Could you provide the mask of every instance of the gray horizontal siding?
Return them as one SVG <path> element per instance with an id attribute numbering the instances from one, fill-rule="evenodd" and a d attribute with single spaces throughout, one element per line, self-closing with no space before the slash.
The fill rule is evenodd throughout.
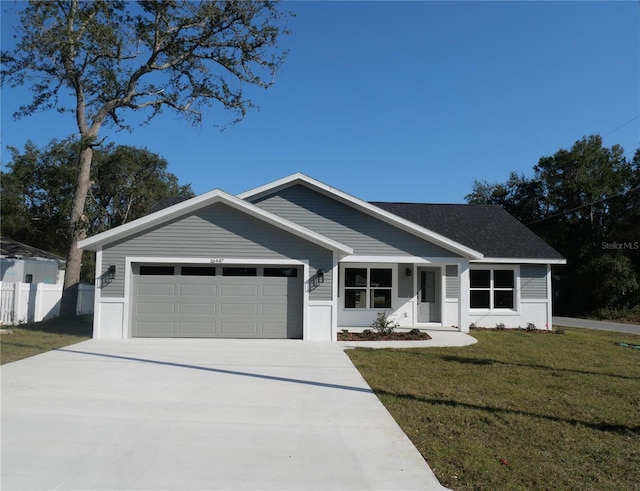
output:
<path id="1" fill-rule="evenodd" d="M 120 297 L 124 295 L 124 283 L 125 257 L 139 256 L 150 257 L 220 258 L 230 257 L 242 258 L 285 259 L 289 258 L 309 261 L 311 276 L 315 274 L 317 267 L 325 270 L 324 281 L 310 291 L 310 299 L 315 300 L 330 300 L 331 296 L 333 252 L 329 250 L 312 243 L 221 203 L 218 203 L 202 209 L 193 214 L 164 224 L 113 244 L 103 249 L 103 271 L 107 270 L 110 264 L 116 265 L 117 271 L 116 278 L 102 289 L 102 295 L 108 297 Z"/>
<path id="2" fill-rule="evenodd" d="M 455 265 L 446 265 L 446 298 L 457 299 L 460 297 L 460 282 L 458 274 L 458 267 Z"/>
<path id="3" fill-rule="evenodd" d="M 547 299 L 548 297 L 546 273 L 547 275 L 547 269 L 546 265 L 522 265 L 520 268 L 520 277 L 521 299 Z"/>
<path id="4" fill-rule="evenodd" d="M 456 254 L 355 209 L 348 205 L 301 185 L 296 185 L 259 199 L 254 202 L 257 206 L 351 247 L 356 255 L 411 255 L 421 257 L 456 257 Z"/>
<path id="5" fill-rule="evenodd" d="M 406 273 L 407 268 L 413 270 L 413 264 L 398 264 L 398 298 L 412 298 L 414 295 L 414 276 L 407 276 Z"/>

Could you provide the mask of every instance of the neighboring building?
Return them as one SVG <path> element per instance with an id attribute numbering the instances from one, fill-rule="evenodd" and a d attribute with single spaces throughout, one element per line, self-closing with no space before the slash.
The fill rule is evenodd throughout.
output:
<path id="1" fill-rule="evenodd" d="M 34 283 L 57 284 L 63 282 L 65 261 L 62 257 L 5 237 L 0 237 L 0 278 L 2 282 L 14 283 L 18 282 L 27 283 Z"/>
<path id="2" fill-rule="evenodd" d="M 487 205 L 438 205 L 395 203 L 368 203 L 304 175 L 296 174 L 235 196 L 216 190 L 161 209 L 147 216 L 81 241 L 79 247 L 96 251 L 97 288 L 94 323 L 94 338 L 178 337 L 302 338 L 308 340 L 335 340 L 340 329 L 368 328 L 379 311 L 385 311 L 404 328 L 469 330 L 469 325 L 518 327 L 533 323 L 539 328 L 551 328 L 551 265 L 566 263 L 562 256 L 500 207 Z"/>

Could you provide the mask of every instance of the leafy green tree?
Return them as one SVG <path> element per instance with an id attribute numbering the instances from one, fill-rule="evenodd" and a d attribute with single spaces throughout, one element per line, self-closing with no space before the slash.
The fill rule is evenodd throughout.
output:
<path id="1" fill-rule="evenodd" d="M 8 172 L 1 172 L 0 209 L 4 235 L 54 253 L 64 256 L 69 239 L 69 224 L 73 195 L 73 184 L 76 178 L 79 146 L 77 141 L 68 139 L 61 141 L 54 140 L 45 149 L 39 149 L 31 142 L 27 142 L 22 152 L 15 148 L 9 147 L 12 158 L 7 165 Z M 192 197 L 193 193 L 189 185 L 180 185 L 176 176 L 167 171 L 167 161 L 146 149 L 110 144 L 95 150 L 91 172 L 91 181 L 84 218 L 88 231 L 92 235 L 149 214 L 158 200 L 164 197 Z M 85 282 L 92 278 L 93 255 L 87 252 L 83 254 L 81 276 Z"/>
<path id="2" fill-rule="evenodd" d="M 161 197 L 193 197 L 190 185 L 180 185 L 176 176 L 167 171 L 167 161 L 148 150 L 125 146 L 109 145 L 95 154 L 92 172 L 92 185 L 87 202 L 87 208 L 90 212 L 88 222 L 91 235 L 113 228 L 150 213 Z"/>
<path id="3" fill-rule="evenodd" d="M 631 163 L 626 159 L 622 147 L 614 145 L 610 148 L 604 147 L 600 135 L 591 135 L 578 141 L 569 149 L 560 149 L 552 156 L 540 158 L 538 164 L 534 166 L 534 178 L 528 178 L 512 173 L 505 184 L 475 181 L 472 192 L 467 196 L 468 203 L 490 203 L 502 206 L 543 238 L 566 257 L 568 265 L 556 270 L 562 278 L 561 288 L 564 293 L 564 303 L 558 306 L 567 313 L 582 314 L 602 308 L 615 309 L 638 305 L 640 301 L 640 251 L 638 247 L 640 239 L 640 149 L 636 153 Z"/>
<path id="4" fill-rule="evenodd" d="M 201 123 L 204 108 L 211 106 L 222 107 L 234 114 L 232 122 L 240 120 L 254 104 L 244 96 L 243 88 L 247 86 L 270 87 L 285 55 L 276 47 L 280 35 L 288 33 L 282 22 L 289 13 L 278 11 L 276 1 L 215 1 L 195 2 L 184 0 L 131 2 L 116 0 L 33 0 L 21 11 L 21 23 L 16 32 L 17 46 L 12 52 L 1 52 L 2 83 L 12 86 L 30 86 L 34 98 L 16 112 L 15 117 L 28 116 L 39 110 L 54 109 L 71 114 L 76 123 L 79 142 L 78 172 L 74 186 L 69 225 L 69 243 L 61 315 L 66 318 L 74 315 L 81 260 L 77 242 L 87 236 L 88 224 L 84 219 L 94 151 L 100 145 L 99 134 L 103 126 L 110 125 L 126 129 L 125 115 L 133 110 L 145 115 L 148 121 L 167 108 L 196 123 Z"/>
<path id="5" fill-rule="evenodd" d="M 490 183 L 486 181 L 474 181 L 472 192 L 466 196 L 467 202 L 473 204 L 493 204 L 502 206 L 514 216 L 524 223 L 530 223 L 539 220 L 545 216 L 548 210 L 546 205 L 541 199 L 543 192 L 540 181 L 511 172 L 506 183 Z"/>
<path id="6" fill-rule="evenodd" d="M 64 256 L 68 242 L 68 223 L 71 207 L 71 199 L 76 172 L 77 153 L 71 140 L 60 141 L 53 140 L 46 149 L 41 150 L 30 141 L 26 143 L 22 152 L 13 147 L 8 147 L 12 160 L 6 165 L 7 171 L 1 173 L 0 198 L 0 208 L 3 234 L 21 242 Z"/>

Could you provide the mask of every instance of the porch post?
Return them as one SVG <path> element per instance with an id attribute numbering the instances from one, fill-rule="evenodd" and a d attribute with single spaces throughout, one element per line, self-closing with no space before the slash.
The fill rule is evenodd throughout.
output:
<path id="1" fill-rule="evenodd" d="M 469 313 L 470 306 L 469 293 L 469 260 L 465 260 L 460 263 L 460 282 L 459 315 L 459 327 L 461 332 L 469 333 L 470 318 Z"/>
<path id="2" fill-rule="evenodd" d="M 338 315 L 339 301 L 338 297 L 339 289 L 339 258 L 338 253 L 335 249 L 333 252 L 332 279 L 332 286 L 331 321 L 331 341 L 337 341 L 338 319 Z"/>
<path id="3" fill-rule="evenodd" d="M 552 282 L 551 265 L 547 263 L 547 271 L 546 275 L 547 287 L 547 315 L 546 330 L 552 330 L 552 309 L 553 299 Z"/>

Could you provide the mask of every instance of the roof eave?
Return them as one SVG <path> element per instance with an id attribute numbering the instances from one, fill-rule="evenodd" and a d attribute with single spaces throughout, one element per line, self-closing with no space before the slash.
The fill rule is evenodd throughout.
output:
<path id="1" fill-rule="evenodd" d="M 563 265 L 567 264 L 566 258 L 529 258 L 507 257 L 486 257 L 479 260 L 470 260 L 470 262 L 476 264 L 480 263 L 509 264 L 540 264 Z"/>

